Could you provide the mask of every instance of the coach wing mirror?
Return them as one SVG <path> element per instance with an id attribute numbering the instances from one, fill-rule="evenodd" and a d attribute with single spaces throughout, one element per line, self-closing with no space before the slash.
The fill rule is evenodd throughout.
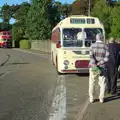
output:
<path id="1" fill-rule="evenodd" d="M 56 44 L 56 48 L 60 48 L 61 47 L 60 42 L 60 41 Z"/>

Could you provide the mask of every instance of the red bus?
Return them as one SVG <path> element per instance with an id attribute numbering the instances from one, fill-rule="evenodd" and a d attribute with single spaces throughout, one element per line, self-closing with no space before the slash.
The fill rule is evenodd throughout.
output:
<path id="1" fill-rule="evenodd" d="M 0 31 L 0 47 L 3 48 L 12 48 L 12 33 L 9 31 Z"/>

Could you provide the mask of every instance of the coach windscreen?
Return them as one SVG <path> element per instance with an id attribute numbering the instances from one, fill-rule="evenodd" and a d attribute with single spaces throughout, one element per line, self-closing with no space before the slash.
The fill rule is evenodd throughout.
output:
<path id="1" fill-rule="evenodd" d="M 103 35 L 103 30 L 100 28 L 84 28 L 85 38 L 85 45 L 86 47 L 90 47 L 92 43 L 94 43 L 96 40 L 96 36 L 98 33 L 102 33 Z"/>
<path id="2" fill-rule="evenodd" d="M 84 36 L 83 32 L 81 28 L 64 28 L 63 31 L 63 46 L 66 47 L 82 47 L 83 46 L 83 42 Z"/>

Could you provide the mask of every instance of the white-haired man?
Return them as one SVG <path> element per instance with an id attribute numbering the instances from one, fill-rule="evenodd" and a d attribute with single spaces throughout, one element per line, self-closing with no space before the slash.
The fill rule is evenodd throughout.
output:
<path id="1" fill-rule="evenodd" d="M 90 59 L 89 68 L 90 66 L 89 73 L 90 71 L 89 80 L 89 99 L 91 103 L 94 102 L 94 91 L 95 83 L 98 79 L 99 83 L 100 89 L 99 99 L 102 104 L 104 101 L 104 97 L 106 82 L 106 77 L 103 71 L 105 71 L 106 67 L 106 62 L 108 61 L 109 55 L 108 48 L 107 46 L 104 42 L 104 40 L 103 35 L 99 33 L 99 34 L 96 35 L 96 42 L 91 45 L 90 50 Z"/>

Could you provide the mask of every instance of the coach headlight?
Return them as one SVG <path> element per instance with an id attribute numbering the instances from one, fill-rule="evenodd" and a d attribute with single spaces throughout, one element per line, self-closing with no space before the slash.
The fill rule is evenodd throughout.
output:
<path id="1" fill-rule="evenodd" d="M 68 69 L 68 66 L 66 65 L 65 64 L 64 69 Z"/>
<path id="2" fill-rule="evenodd" d="M 67 60 L 65 60 L 63 64 L 65 65 L 69 65 L 69 61 Z"/>

